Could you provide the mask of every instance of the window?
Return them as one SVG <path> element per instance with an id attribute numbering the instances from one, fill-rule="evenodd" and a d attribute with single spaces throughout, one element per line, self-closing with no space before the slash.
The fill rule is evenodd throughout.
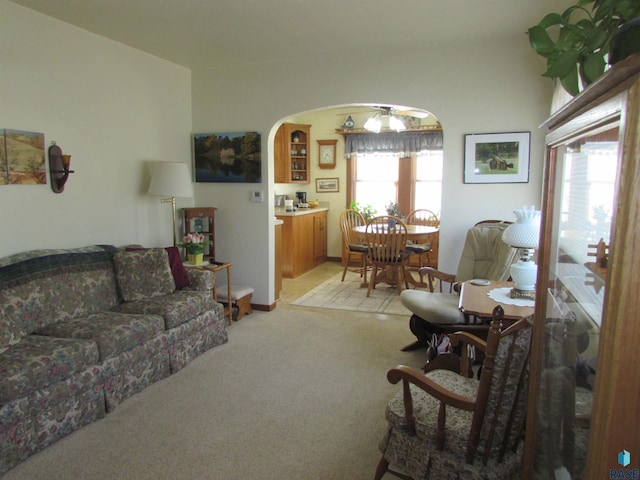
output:
<path id="1" fill-rule="evenodd" d="M 353 184 L 353 200 L 362 205 L 372 205 L 379 215 L 385 214 L 385 205 L 392 201 L 400 203 L 402 213 L 406 215 L 413 209 L 424 208 L 440 213 L 441 207 L 443 159 L 443 150 L 428 150 L 420 153 L 414 158 L 400 158 L 396 155 L 387 153 L 358 154 L 353 161 L 353 168 L 349 170 L 350 177 L 348 181 Z"/>

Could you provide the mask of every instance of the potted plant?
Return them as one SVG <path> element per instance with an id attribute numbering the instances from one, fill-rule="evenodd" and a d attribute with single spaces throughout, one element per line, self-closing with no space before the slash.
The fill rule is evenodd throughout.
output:
<path id="1" fill-rule="evenodd" d="M 375 216 L 377 212 L 373 206 L 369 204 L 365 206 L 361 206 L 358 202 L 352 201 L 348 207 L 357 211 L 362 214 L 366 221 L 368 222 Z"/>
<path id="2" fill-rule="evenodd" d="M 386 211 L 389 216 L 398 217 L 400 216 L 400 208 L 399 203 L 391 201 L 388 205 L 385 206 Z M 391 228 L 395 228 L 396 223 L 396 219 L 389 219 L 389 227 Z"/>
<path id="3" fill-rule="evenodd" d="M 398 203 L 392 201 L 387 205 L 385 207 L 387 214 L 391 216 L 396 216 L 396 217 L 400 215 L 400 208 L 399 203 Z"/>
<path id="4" fill-rule="evenodd" d="M 640 3 L 636 0 L 578 0 L 576 5 L 569 7 L 562 14 L 549 13 L 539 23 L 528 30 L 530 45 L 536 52 L 547 60 L 547 69 L 543 75 L 552 78 L 557 78 L 565 89 L 574 96 L 579 93 L 581 85 L 585 87 L 601 76 L 605 70 L 613 38 L 624 24 L 640 17 Z"/>
<path id="5" fill-rule="evenodd" d="M 205 235 L 198 233 L 189 233 L 183 237 L 183 243 L 178 244 L 179 247 L 185 248 L 187 255 L 187 262 L 193 265 L 199 265 L 203 263 L 204 248 L 211 242 L 205 239 Z"/>

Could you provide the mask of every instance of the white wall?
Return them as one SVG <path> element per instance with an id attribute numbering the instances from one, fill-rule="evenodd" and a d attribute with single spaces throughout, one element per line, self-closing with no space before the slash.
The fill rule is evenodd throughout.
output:
<path id="1" fill-rule="evenodd" d="M 211 66 L 192 70 L 194 131 L 202 132 L 256 130 L 263 132 L 263 171 L 269 172 L 261 186 L 269 203 L 249 204 L 249 191 L 257 185 L 197 184 L 197 204 L 215 206 L 222 221 L 218 236 L 218 256 L 233 261 L 235 282 L 251 285 L 257 290 L 253 297 L 257 303 L 269 303 L 273 298 L 273 286 L 270 281 L 273 264 L 273 138 L 277 124 L 288 116 L 324 107 L 354 103 L 374 103 L 406 105 L 431 111 L 441 122 L 444 130 L 445 163 L 439 262 L 442 269 L 455 273 L 465 232 L 474 222 L 488 218 L 514 219 L 512 210 L 526 204 L 540 205 L 540 197 L 544 148 L 543 135 L 537 127 L 548 115 L 552 83 L 540 77 L 540 60 L 529 47 L 526 35 L 497 40 L 488 43 L 431 45 L 404 51 L 373 51 L 367 55 L 346 53 L 341 56 L 317 58 L 298 58 L 288 61 L 218 68 Z M 530 182 L 526 184 L 463 185 L 464 133 L 532 131 Z M 344 160 L 339 160 L 336 172 L 344 172 Z M 344 209 L 344 200 L 331 208 Z M 319 138 L 312 127 L 312 143 Z M 338 223 L 330 225 L 337 233 Z"/>
<path id="2" fill-rule="evenodd" d="M 158 160 L 190 162 L 191 102 L 191 79 L 189 70 L 45 16 L 4 0 L 0 0 L 0 127 L 45 133 L 45 151 L 53 139 L 67 153 L 72 155 L 71 166 L 74 171 L 62 194 L 54 194 L 49 185 L 26 186 L 18 185 L 0 186 L 0 256 L 35 248 L 82 246 L 97 243 L 113 244 L 140 243 L 151 246 L 166 246 L 172 243 L 170 206 L 145 194 L 150 177 L 145 163 Z M 192 206 L 192 200 L 178 206 Z"/>
<path id="3" fill-rule="evenodd" d="M 0 127 L 45 132 L 46 146 L 54 139 L 71 157 L 75 171 L 63 194 L 54 194 L 48 186 L 0 186 L 0 256 L 32 248 L 81 246 L 94 243 L 164 245 L 171 243 L 169 206 L 145 194 L 148 181 L 146 162 L 158 160 L 191 161 L 190 132 L 259 130 L 263 135 L 263 184 L 196 184 L 196 199 L 179 202 L 179 206 L 217 206 L 217 257 L 234 262 L 234 282 L 255 287 L 254 302 L 267 305 L 273 301 L 273 138 L 277 124 L 289 116 L 327 107 L 352 103 L 404 104 L 433 112 L 444 127 L 445 161 L 440 258 L 441 268 L 455 271 L 464 233 L 471 224 L 483 218 L 513 218 L 511 211 L 524 204 L 539 204 L 544 137 L 537 127 L 548 115 L 552 83 L 540 77 L 541 61 L 530 48 L 525 35 L 485 43 L 428 45 L 407 49 L 311 58 L 303 56 L 287 61 L 221 67 L 203 66 L 191 71 L 10 3 L 0 0 Z M 532 169 L 529 184 L 467 185 L 462 183 L 464 133 L 524 131 L 532 131 Z M 265 203 L 250 203 L 251 190 L 263 190 Z M 345 202 L 337 201 L 330 219 Z M 335 171 L 345 170 L 341 160 Z M 332 241 L 330 255 L 336 255 Z"/>

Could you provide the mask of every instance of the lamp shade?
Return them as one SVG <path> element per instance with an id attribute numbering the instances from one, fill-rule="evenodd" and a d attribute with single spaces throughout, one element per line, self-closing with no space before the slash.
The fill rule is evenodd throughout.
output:
<path id="1" fill-rule="evenodd" d="M 371 117 L 365 122 L 364 127 L 365 129 L 374 133 L 379 133 L 381 129 L 382 125 L 379 114 L 374 115 L 376 116 Z"/>
<path id="2" fill-rule="evenodd" d="M 148 192 L 150 195 L 154 195 L 168 197 L 191 198 L 194 194 L 191 176 L 187 165 L 179 162 L 157 162 L 154 166 L 152 172 L 152 177 Z"/>
<path id="3" fill-rule="evenodd" d="M 505 243 L 515 248 L 530 248 L 537 249 L 539 241 L 540 221 L 540 211 L 534 210 L 534 206 L 526 206 L 522 209 L 513 211 L 517 218 L 517 222 L 510 225 L 504 232 L 502 238 Z"/>

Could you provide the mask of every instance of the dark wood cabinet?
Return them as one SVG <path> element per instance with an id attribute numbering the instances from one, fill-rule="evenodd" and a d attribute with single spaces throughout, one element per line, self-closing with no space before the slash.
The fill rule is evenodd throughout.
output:
<path id="1" fill-rule="evenodd" d="M 215 211 L 218 209 L 209 207 L 209 208 L 183 208 L 184 218 L 184 230 L 185 234 L 197 232 L 203 234 L 210 243 L 205 249 L 203 259 L 212 263 L 215 261 L 215 248 L 216 244 L 215 235 Z"/>

